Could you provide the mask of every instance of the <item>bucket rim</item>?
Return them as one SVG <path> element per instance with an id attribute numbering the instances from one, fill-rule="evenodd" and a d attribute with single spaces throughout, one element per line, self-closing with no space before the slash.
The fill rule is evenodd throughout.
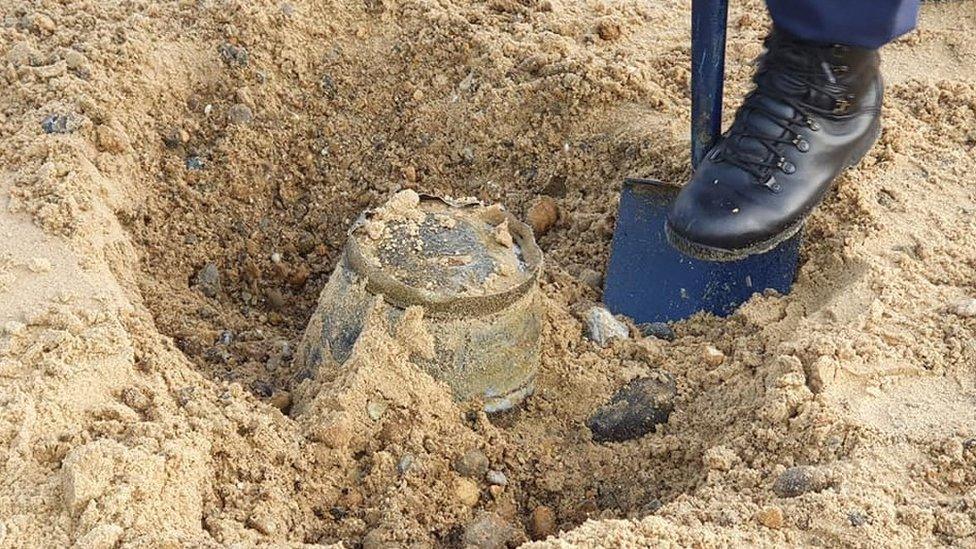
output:
<path id="1" fill-rule="evenodd" d="M 402 309 L 412 306 L 420 306 L 430 316 L 476 317 L 495 313 L 505 309 L 527 293 L 536 285 L 543 263 L 543 254 L 535 239 L 531 228 L 502 206 L 502 212 L 508 222 L 509 231 L 522 252 L 527 275 L 522 282 L 501 292 L 473 296 L 447 295 L 411 286 L 401 281 L 379 268 L 372 266 L 368 263 L 356 238 L 357 230 L 363 226 L 370 213 L 366 211 L 349 230 L 344 255 L 344 260 L 349 269 L 364 279 L 368 293 L 382 296 L 387 303 Z M 422 201 L 436 201 L 451 207 L 460 209 L 484 207 L 483 202 L 476 200 L 454 200 L 430 194 L 417 193 Z"/>

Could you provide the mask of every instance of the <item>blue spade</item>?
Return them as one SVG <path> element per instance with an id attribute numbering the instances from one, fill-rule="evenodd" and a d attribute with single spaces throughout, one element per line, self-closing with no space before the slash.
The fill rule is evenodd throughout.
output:
<path id="1" fill-rule="evenodd" d="M 800 233 L 768 252 L 729 262 L 710 262 L 683 255 L 668 243 L 664 230 L 665 218 L 679 187 L 647 179 L 627 179 L 623 185 L 603 296 L 604 302 L 613 313 L 626 315 L 639 323 L 681 320 L 702 310 L 725 317 L 756 293 L 771 289 L 783 294 L 788 293 L 795 278 L 801 237 Z M 692 0 L 692 164 L 696 166 L 720 135 L 724 71 L 725 42 L 728 0 Z"/>

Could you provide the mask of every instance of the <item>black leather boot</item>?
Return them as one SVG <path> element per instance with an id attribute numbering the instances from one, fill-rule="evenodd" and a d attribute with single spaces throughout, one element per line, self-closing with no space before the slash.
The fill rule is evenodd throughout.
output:
<path id="1" fill-rule="evenodd" d="M 814 208 L 820 203 L 841 171 L 859 162 L 879 137 L 883 88 L 877 50 L 804 42 L 776 28 L 765 41 L 766 49 L 754 79 L 756 88 L 747 95 L 731 127 L 707 155 L 674 202 L 665 228 L 670 242 L 682 252 L 702 259 L 725 261 L 765 252 L 794 235 Z"/>

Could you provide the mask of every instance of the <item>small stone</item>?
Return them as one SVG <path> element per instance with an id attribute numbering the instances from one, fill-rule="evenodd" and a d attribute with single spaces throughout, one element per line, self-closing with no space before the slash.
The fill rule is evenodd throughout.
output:
<path id="1" fill-rule="evenodd" d="M 490 484 L 498 486 L 507 486 L 508 482 L 506 475 L 503 472 L 495 470 L 489 470 L 486 475 L 486 479 Z"/>
<path id="2" fill-rule="evenodd" d="M 952 313 L 961 317 L 976 317 L 976 298 L 969 298 L 956 302 L 951 309 Z"/>
<path id="3" fill-rule="evenodd" d="M 230 67 L 240 68 L 248 65 L 249 59 L 249 55 L 247 49 L 243 47 L 228 43 L 223 43 L 218 49 L 219 54 Z"/>
<path id="4" fill-rule="evenodd" d="M 149 408 L 151 404 L 149 397 L 145 395 L 142 391 L 135 387 L 126 387 L 121 394 L 121 401 L 127 406 L 137 411 L 143 412 Z"/>
<path id="5" fill-rule="evenodd" d="M 296 13 L 296 9 L 294 5 L 288 2 L 286 2 L 281 4 L 280 8 L 283 15 L 287 17 L 292 17 Z"/>
<path id="6" fill-rule="evenodd" d="M 592 269 L 586 268 L 580 272 L 579 278 L 581 282 L 597 291 L 601 290 L 603 283 L 603 278 L 602 274 Z"/>
<path id="7" fill-rule="evenodd" d="M 4 335 L 12 336 L 17 334 L 23 331 L 27 327 L 24 323 L 17 321 L 11 320 L 3 323 L 2 331 Z"/>
<path id="8" fill-rule="evenodd" d="M 255 380 L 252 384 L 252 390 L 254 394 L 262 398 L 270 398 L 274 393 L 274 387 L 269 383 L 265 381 L 261 380 Z"/>
<path id="9" fill-rule="evenodd" d="M 656 372 L 654 376 L 635 379 L 616 392 L 607 403 L 596 410 L 586 422 L 593 435 L 593 439 L 598 442 L 621 442 L 642 436 L 654 430 L 655 426 L 666 423 L 673 409 L 673 401 L 676 395 L 676 386 L 673 378 L 665 372 Z"/>
<path id="10" fill-rule="evenodd" d="M 222 345 L 230 345 L 234 340 L 234 333 L 230 330 L 222 330 L 217 339 L 216 343 Z"/>
<path id="11" fill-rule="evenodd" d="M 475 159 L 475 155 L 474 150 L 470 147 L 464 147 L 461 152 L 461 156 L 465 163 L 469 164 L 473 163 Z"/>
<path id="12" fill-rule="evenodd" d="M 406 474 L 413 466 L 415 462 L 415 457 L 411 454 L 404 454 L 398 462 L 397 467 L 398 473 L 402 475 Z"/>
<path id="13" fill-rule="evenodd" d="M 463 504 L 469 507 L 474 507 L 478 502 L 480 498 L 480 492 L 477 484 L 472 480 L 465 478 L 458 478 L 455 482 L 455 494 L 458 500 Z"/>
<path id="14" fill-rule="evenodd" d="M 233 125 L 249 125 L 253 120 L 253 114 L 250 108 L 244 104 L 235 104 L 228 109 L 227 116 L 228 122 Z"/>
<path id="15" fill-rule="evenodd" d="M 52 34 L 56 29 L 56 25 L 52 18 L 45 14 L 41 13 L 35 13 L 30 20 L 30 28 L 34 31 L 43 34 Z"/>
<path id="16" fill-rule="evenodd" d="M 403 168 L 403 175 L 406 181 L 411 182 L 415 182 L 417 178 L 416 168 L 409 165 Z"/>
<path id="17" fill-rule="evenodd" d="M 616 21 L 610 18 L 605 18 L 598 21 L 596 29 L 599 36 L 604 40 L 610 41 L 615 40 L 622 35 L 622 29 L 620 24 Z"/>
<path id="18" fill-rule="evenodd" d="M 189 141 L 189 134 L 184 130 L 175 126 L 171 126 L 163 131 L 161 136 L 165 146 L 168 148 L 173 149 L 180 147 Z"/>
<path id="19" fill-rule="evenodd" d="M 477 449 L 472 449 L 467 452 L 458 459 L 455 464 L 455 470 L 459 473 L 467 477 L 475 479 L 484 477 L 489 467 L 489 461 L 485 454 Z"/>
<path id="20" fill-rule="evenodd" d="M 776 506 L 770 506 L 759 511 L 757 515 L 757 520 L 764 526 L 771 529 L 781 529 L 784 523 L 784 515 L 782 509 Z"/>
<path id="21" fill-rule="evenodd" d="M 468 547 L 474 546 L 479 549 L 499 549 L 504 548 L 515 533 L 514 528 L 496 513 L 483 511 L 478 513 L 472 521 L 466 526 L 463 536 L 463 546 Z"/>
<path id="22" fill-rule="evenodd" d="M 546 506 L 538 506 L 532 512 L 530 516 L 529 527 L 529 533 L 533 540 L 541 540 L 545 539 L 556 532 L 556 525 L 555 516 L 552 510 Z"/>
<path id="23" fill-rule="evenodd" d="M 368 416 L 374 421 L 378 421 L 384 414 L 388 408 L 388 404 L 382 401 L 370 400 L 367 404 L 366 408 Z"/>
<path id="24" fill-rule="evenodd" d="M 221 288 L 219 268 L 211 262 L 204 265 L 197 273 L 194 280 L 194 285 L 207 297 L 213 298 L 217 296 Z"/>
<path id="25" fill-rule="evenodd" d="M 74 118 L 69 115 L 55 114 L 50 114 L 42 121 L 41 125 L 44 132 L 49 134 L 53 133 L 64 134 L 70 133 L 77 129 L 78 125 Z"/>
<path id="26" fill-rule="evenodd" d="M 629 329 L 625 324 L 618 320 L 605 308 L 598 306 L 592 306 L 584 315 L 586 336 L 593 341 L 602 347 L 607 345 L 611 339 L 625 339 L 629 338 Z"/>
<path id="27" fill-rule="evenodd" d="M 280 290 L 273 288 L 267 290 L 266 295 L 266 300 L 269 308 L 276 311 L 284 308 L 286 304 L 285 298 Z"/>
<path id="28" fill-rule="evenodd" d="M 188 156 L 185 160 L 185 167 L 189 170 L 194 171 L 198 171 L 204 169 L 204 164 L 202 159 L 198 156 Z"/>
<path id="29" fill-rule="evenodd" d="M 639 324 L 636 326 L 644 337 L 655 337 L 655 338 L 667 341 L 673 341 L 675 338 L 675 333 L 669 324 L 664 322 L 651 322 Z"/>
<path id="30" fill-rule="evenodd" d="M 853 511 L 848 514 L 848 520 L 852 526 L 857 527 L 864 525 L 868 522 L 868 518 L 865 514 L 858 511 Z"/>
<path id="31" fill-rule="evenodd" d="M 722 364 L 725 359 L 725 354 L 720 350 L 712 346 L 706 346 L 702 353 L 704 362 L 711 367 L 716 367 Z"/>
<path id="32" fill-rule="evenodd" d="M 494 500 L 499 500 L 502 496 L 504 492 L 504 486 L 495 485 L 491 485 L 488 490 Z"/>
<path id="33" fill-rule="evenodd" d="M 75 50 L 69 50 L 64 54 L 64 59 L 68 68 L 71 69 L 78 69 L 84 67 L 87 63 L 87 58 L 82 53 Z"/>
<path id="34" fill-rule="evenodd" d="M 284 413 L 290 408 L 292 401 L 290 392 L 281 390 L 275 391 L 270 400 L 270 404 Z"/>
<path id="35" fill-rule="evenodd" d="M 559 216 L 559 212 L 558 207 L 554 199 L 549 196 L 544 195 L 536 198 L 527 211 L 526 218 L 528 223 L 537 237 L 544 235 L 553 227 L 558 220 Z"/>
<path id="36" fill-rule="evenodd" d="M 796 497 L 808 492 L 821 490 L 825 485 L 824 478 L 822 474 L 814 468 L 806 466 L 795 466 L 787 469 L 777 478 L 773 486 L 773 490 L 779 497 L 788 498 Z"/>

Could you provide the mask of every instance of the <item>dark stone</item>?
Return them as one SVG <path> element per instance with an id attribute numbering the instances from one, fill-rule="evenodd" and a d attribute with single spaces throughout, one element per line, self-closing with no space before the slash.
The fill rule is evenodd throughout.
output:
<path id="1" fill-rule="evenodd" d="M 194 278 L 194 284 L 206 297 L 215 298 L 221 289 L 219 268 L 212 262 L 204 265 L 197 273 Z"/>
<path id="2" fill-rule="evenodd" d="M 667 341 L 673 341 L 676 337 L 674 332 L 670 325 L 664 322 L 650 322 L 637 325 L 637 327 L 644 337 L 653 337 Z"/>
<path id="3" fill-rule="evenodd" d="M 586 422 L 593 435 L 593 439 L 598 442 L 621 442 L 642 436 L 652 431 L 656 425 L 666 423 L 673 408 L 673 401 L 676 394 L 676 387 L 673 378 L 665 372 L 657 372 L 654 377 L 640 378 L 632 381 L 616 392 L 607 403 L 598 409 Z"/>
<path id="4" fill-rule="evenodd" d="M 249 54 L 246 48 L 228 43 L 224 43 L 217 49 L 223 60 L 230 66 L 240 68 L 248 65 L 249 59 Z"/>
<path id="5" fill-rule="evenodd" d="M 795 466 L 787 469 L 778 477 L 773 486 L 773 490 L 776 495 L 783 498 L 789 498 L 796 497 L 808 492 L 821 490 L 824 486 L 823 475 L 819 472 L 812 468 L 807 466 Z"/>
<path id="6" fill-rule="evenodd" d="M 252 385 L 252 389 L 254 394 L 262 398 L 269 398 L 273 396 L 274 392 L 274 387 L 269 383 L 262 380 L 255 380 Z"/>
<path id="7" fill-rule="evenodd" d="M 185 160 L 185 167 L 189 170 L 194 171 L 198 171 L 204 169 L 204 164 L 202 159 L 198 156 L 188 156 Z"/>
<path id="8" fill-rule="evenodd" d="M 75 128 L 68 115 L 51 114 L 44 118 L 41 124 L 44 131 L 49 134 L 54 133 L 64 134 L 72 132 Z"/>
<path id="9" fill-rule="evenodd" d="M 868 522 L 868 517 L 864 514 L 858 511 L 848 513 L 848 520 L 852 526 L 857 527 L 864 525 Z"/>

